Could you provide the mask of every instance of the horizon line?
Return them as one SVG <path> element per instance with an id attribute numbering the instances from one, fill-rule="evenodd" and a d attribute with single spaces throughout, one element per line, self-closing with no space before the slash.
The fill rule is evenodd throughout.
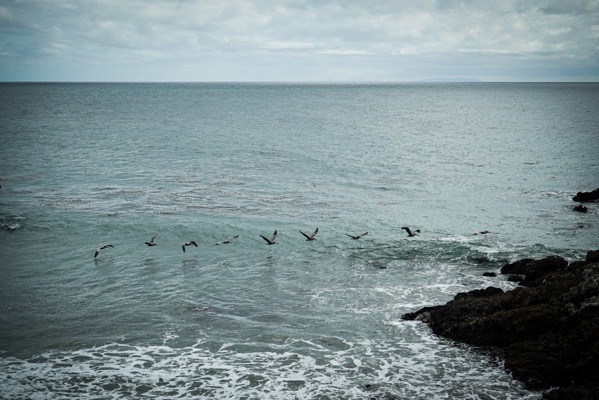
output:
<path id="1" fill-rule="evenodd" d="M 90 83 L 97 84 L 102 83 L 111 84 L 120 83 L 135 84 L 133 83 L 146 84 L 154 83 L 161 84 L 260 84 L 292 84 L 337 85 L 360 84 L 364 85 L 371 84 L 417 84 L 448 83 L 464 83 L 468 84 L 487 83 L 540 83 L 544 84 L 555 83 L 599 83 L 599 81 L 570 80 L 556 81 L 551 80 L 541 81 L 513 81 L 491 80 L 487 81 L 483 80 L 463 78 L 433 78 L 432 79 L 397 81 L 321 81 L 317 80 L 295 81 L 276 80 L 270 81 L 233 80 L 193 81 L 178 81 L 174 80 L 154 81 L 150 80 L 146 81 L 114 80 L 5 80 L 7 81 L 0 80 L 0 84 L 53 84 L 51 83 L 62 84 L 72 83 L 75 84 Z"/>

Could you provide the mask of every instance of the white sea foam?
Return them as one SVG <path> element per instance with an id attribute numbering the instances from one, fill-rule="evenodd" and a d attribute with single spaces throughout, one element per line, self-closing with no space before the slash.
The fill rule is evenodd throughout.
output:
<path id="1" fill-rule="evenodd" d="M 235 344 L 225 344 L 217 351 L 212 352 L 206 349 L 201 341 L 189 347 L 175 349 L 168 346 L 133 346 L 114 344 L 71 351 L 46 352 L 28 360 L 5 357 L 0 358 L 0 383 L 4 399 L 41 398 L 66 399 L 78 393 L 81 397 L 115 399 L 127 397 L 203 399 L 216 398 L 241 399 L 259 399 L 263 398 L 294 399 L 340 398 L 353 399 L 381 396 L 418 399 L 473 398 L 498 399 L 538 399 L 541 395 L 526 390 L 503 371 L 501 366 L 486 355 L 433 337 L 420 324 L 392 321 L 397 330 L 397 340 L 382 342 L 363 337 L 352 342 L 339 338 L 339 345 L 332 350 L 322 343 L 311 340 L 290 340 L 281 345 L 254 344 L 253 350 L 240 351 Z"/>

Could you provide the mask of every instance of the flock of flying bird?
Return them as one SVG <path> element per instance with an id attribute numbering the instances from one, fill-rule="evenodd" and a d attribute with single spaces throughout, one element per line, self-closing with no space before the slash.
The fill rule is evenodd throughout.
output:
<path id="1" fill-rule="evenodd" d="M 268 245 L 273 245 L 278 243 L 275 240 L 278 234 L 276 229 L 270 238 L 260 235 L 261 238 L 265 240 Z M 314 232 L 309 235 L 300 230 L 300 233 L 305 237 L 307 241 L 311 241 L 316 240 L 315 236 L 318 234 L 319 230 L 317 227 Z M 101 250 L 115 247 L 111 244 L 105 244 L 98 247 L 95 252 L 94 259 L 98 256 Z M 419 228 L 413 232 L 407 227 L 402 227 L 401 229 L 406 231 L 409 237 L 417 236 L 420 232 Z M 230 244 L 235 239 L 239 237 L 239 235 L 235 235 L 223 241 L 214 244 L 217 245 Z M 182 251 L 186 252 L 186 246 L 193 246 L 198 247 L 197 243 L 192 240 L 182 244 Z M 358 240 L 369 233 L 367 232 L 357 235 L 345 234 L 353 240 Z M 149 241 L 142 243 L 150 247 L 158 245 L 155 241 L 156 235 L 154 235 Z"/>

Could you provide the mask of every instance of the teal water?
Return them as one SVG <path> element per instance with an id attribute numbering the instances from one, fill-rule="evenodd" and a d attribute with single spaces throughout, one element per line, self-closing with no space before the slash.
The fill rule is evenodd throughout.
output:
<path id="1" fill-rule="evenodd" d="M 361 399 L 365 398 L 432 399 L 539 399 L 541 393 L 528 391 L 485 351 L 435 337 L 423 323 L 402 321 L 402 314 L 450 300 L 457 292 L 493 286 L 512 289 L 504 277 L 484 278 L 482 272 L 499 270 L 506 261 L 557 254 L 574 261 L 599 246 L 599 207 L 591 203 L 587 215 L 572 212 L 574 193 L 599 188 L 599 84 L 391 84 L 367 85 L 228 84 L 0 84 L 0 272 L 0 387 L 3 398 L 96 398 Z M 299 230 L 310 233 L 318 226 L 317 241 L 306 242 Z M 277 244 L 269 247 L 259 235 L 269 236 L 277 229 Z M 408 239 L 401 226 L 422 230 L 419 235 Z M 213 245 L 233 235 L 240 236 L 229 245 Z M 199 243 L 183 252 L 180 246 L 190 239 Z M 94 258 L 96 246 L 114 244 Z M 346 234 L 369 233 L 357 242 Z M 157 247 L 142 245 L 156 234 Z"/>

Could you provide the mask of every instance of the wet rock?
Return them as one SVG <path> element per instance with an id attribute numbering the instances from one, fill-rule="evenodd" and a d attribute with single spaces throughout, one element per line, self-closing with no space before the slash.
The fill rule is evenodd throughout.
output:
<path id="1" fill-rule="evenodd" d="M 584 213 L 586 213 L 588 212 L 588 208 L 586 206 L 582 205 L 578 205 L 573 208 L 573 211 Z"/>
<path id="2" fill-rule="evenodd" d="M 498 275 L 494 272 L 485 272 L 484 271 L 483 276 L 488 277 L 495 277 Z"/>
<path id="3" fill-rule="evenodd" d="M 594 202 L 599 200 L 599 188 L 596 189 L 590 192 L 578 192 L 573 198 L 574 201 L 581 202 Z"/>
<path id="4" fill-rule="evenodd" d="M 586 259 L 585 261 L 588 263 L 595 262 L 599 262 L 599 250 L 594 250 L 596 251 L 591 251 L 587 252 Z"/>
<path id="5" fill-rule="evenodd" d="M 517 261 L 513 263 L 504 265 L 501 270 L 501 274 L 518 275 L 524 275 L 524 279 L 519 283 L 524 286 L 533 286 L 539 283 L 543 278 L 547 274 L 566 267 L 568 263 L 566 260 L 558 256 L 550 256 L 540 260 L 529 259 L 529 258 Z"/>
<path id="6" fill-rule="evenodd" d="M 476 298 L 484 297 L 488 297 L 503 293 L 503 290 L 499 288 L 492 287 L 488 287 L 485 289 L 480 289 L 467 292 L 457 293 L 459 294 L 455 295 L 454 299 L 457 299 L 465 297 L 478 297 Z"/>
<path id="7" fill-rule="evenodd" d="M 416 319 L 427 323 L 436 334 L 473 345 L 492 346 L 500 350 L 505 359 L 505 366 L 515 378 L 521 380 L 531 389 L 544 390 L 553 389 L 544 395 L 549 399 L 599 399 L 599 304 L 599 251 L 588 252 L 586 260 L 568 263 L 562 257 L 548 257 L 542 260 L 522 260 L 504 266 L 506 271 L 535 277 L 534 284 L 504 292 L 496 288 L 489 288 L 456 295 L 453 300 L 444 305 L 429 307 L 404 315 L 404 319 Z"/>

